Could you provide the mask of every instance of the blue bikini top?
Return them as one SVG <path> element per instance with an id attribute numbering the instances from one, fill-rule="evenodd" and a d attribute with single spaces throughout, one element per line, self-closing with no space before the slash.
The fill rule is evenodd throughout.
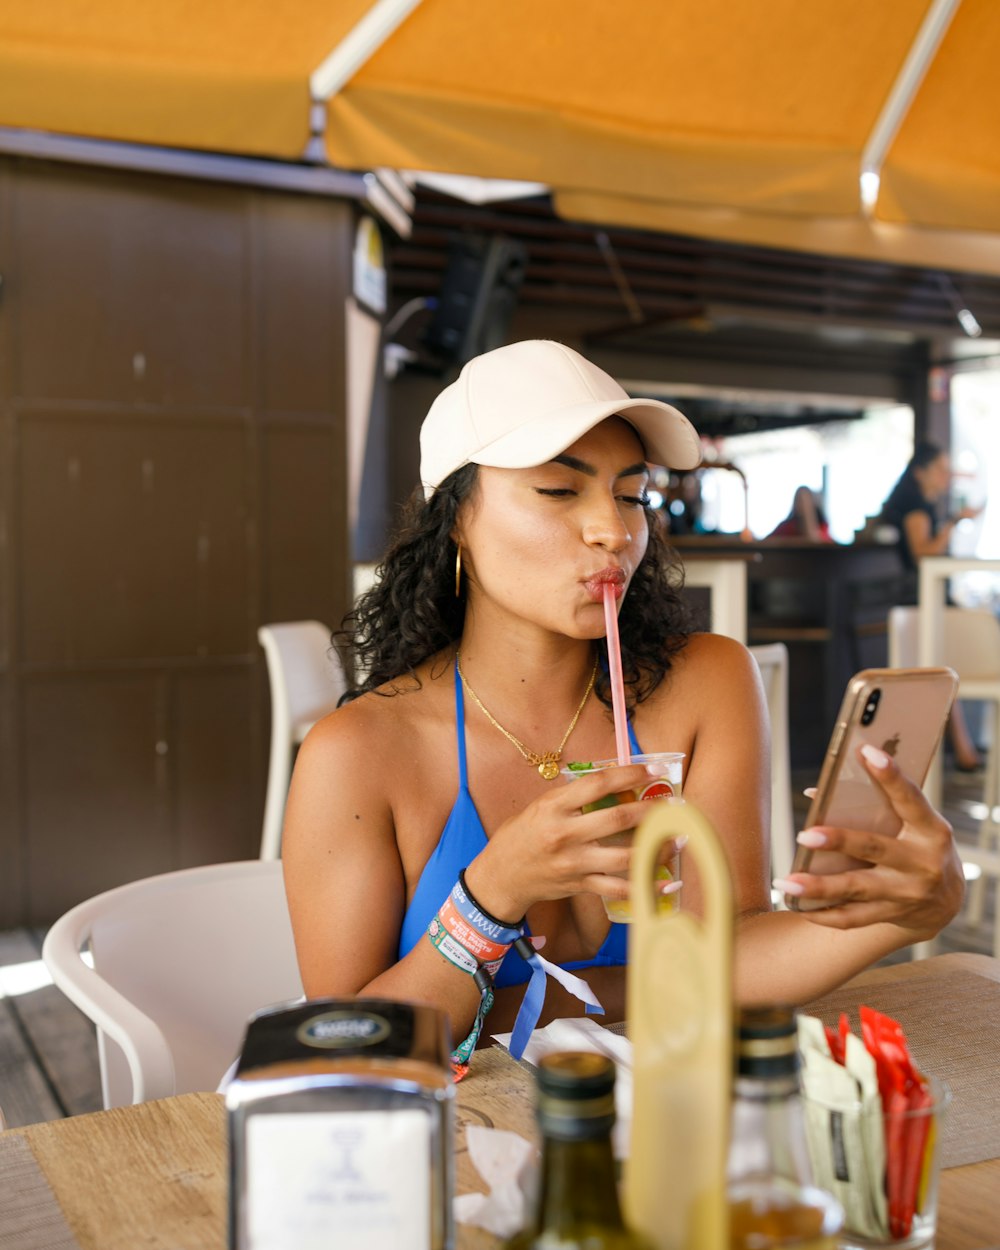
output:
<path id="1" fill-rule="evenodd" d="M 468 786 L 465 735 L 463 686 L 456 665 L 455 682 L 456 728 L 459 771 L 459 791 L 440 838 L 424 868 L 403 919 L 397 958 L 402 959 L 424 935 L 430 922 L 450 893 L 458 875 L 486 846 L 487 838 Z M 560 966 L 570 971 L 602 966 L 617 967 L 627 964 L 627 925 L 612 923 L 606 938 L 595 955 L 589 959 L 568 962 Z M 501 987 L 525 983 L 531 974 L 528 964 L 512 951 L 504 960 L 495 979 L 496 986 Z M 632 753 L 642 753 L 629 722 L 629 739 Z"/>

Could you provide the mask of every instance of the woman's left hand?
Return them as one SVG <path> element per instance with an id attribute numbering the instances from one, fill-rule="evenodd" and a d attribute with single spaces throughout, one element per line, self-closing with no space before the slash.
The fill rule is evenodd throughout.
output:
<path id="1" fill-rule="evenodd" d="M 835 851 L 872 865 L 825 876 L 795 872 L 777 888 L 799 887 L 790 891 L 803 900 L 823 903 L 823 909 L 800 913 L 819 925 L 847 930 L 881 922 L 894 924 L 907 932 L 907 943 L 933 938 L 957 913 L 964 898 L 964 877 L 950 824 L 931 806 L 919 788 L 902 774 L 893 760 L 877 748 L 866 748 L 860 755 L 872 781 L 882 789 L 903 824 L 895 837 L 826 825 L 812 827 L 798 836 L 801 843 L 816 849 Z"/>

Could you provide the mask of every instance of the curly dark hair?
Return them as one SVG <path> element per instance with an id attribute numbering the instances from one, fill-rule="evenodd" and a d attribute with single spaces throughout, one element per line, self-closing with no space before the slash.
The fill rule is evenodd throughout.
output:
<path id="1" fill-rule="evenodd" d="M 375 585 L 362 596 L 333 639 L 350 650 L 364 679 L 340 699 L 343 703 L 368 692 L 395 693 L 392 683 L 407 673 L 414 679 L 417 666 L 460 639 L 465 619 L 465 591 L 455 597 L 456 544 L 451 536 L 461 503 L 471 494 L 477 481 L 478 466 L 469 463 L 450 475 L 427 501 L 419 487 L 406 505 L 398 530 L 377 571 Z M 692 615 L 682 597 L 683 567 L 665 539 L 656 513 L 647 507 L 645 511 L 649 533 L 647 552 L 635 572 L 619 618 L 622 662 L 629 706 L 642 702 L 656 689 L 694 628 Z M 609 709 L 612 701 L 606 663 L 600 664 L 594 692 Z M 602 659 L 607 660 L 606 640 L 597 641 Z"/>

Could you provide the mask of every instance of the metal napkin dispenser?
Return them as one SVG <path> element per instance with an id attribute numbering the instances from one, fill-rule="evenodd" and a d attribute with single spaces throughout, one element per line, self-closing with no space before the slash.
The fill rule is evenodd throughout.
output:
<path id="1" fill-rule="evenodd" d="M 226 1093 L 230 1163 L 229 1250 L 330 1250 L 449 1250 L 453 1243 L 453 1079 L 449 1060 L 450 1038 L 446 1017 L 434 1008 L 380 999 L 322 999 L 260 1012 L 250 1020 L 236 1073 Z"/>

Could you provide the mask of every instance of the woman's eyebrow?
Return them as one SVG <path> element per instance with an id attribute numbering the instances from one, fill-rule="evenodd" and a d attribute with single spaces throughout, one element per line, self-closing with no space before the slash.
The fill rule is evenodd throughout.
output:
<path id="1" fill-rule="evenodd" d="M 598 472 L 594 466 L 576 457 L 566 454 L 554 456 L 549 463 L 559 463 L 593 478 Z M 648 474 L 646 462 L 638 462 L 620 471 L 616 476 L 620 478 Z"/>

